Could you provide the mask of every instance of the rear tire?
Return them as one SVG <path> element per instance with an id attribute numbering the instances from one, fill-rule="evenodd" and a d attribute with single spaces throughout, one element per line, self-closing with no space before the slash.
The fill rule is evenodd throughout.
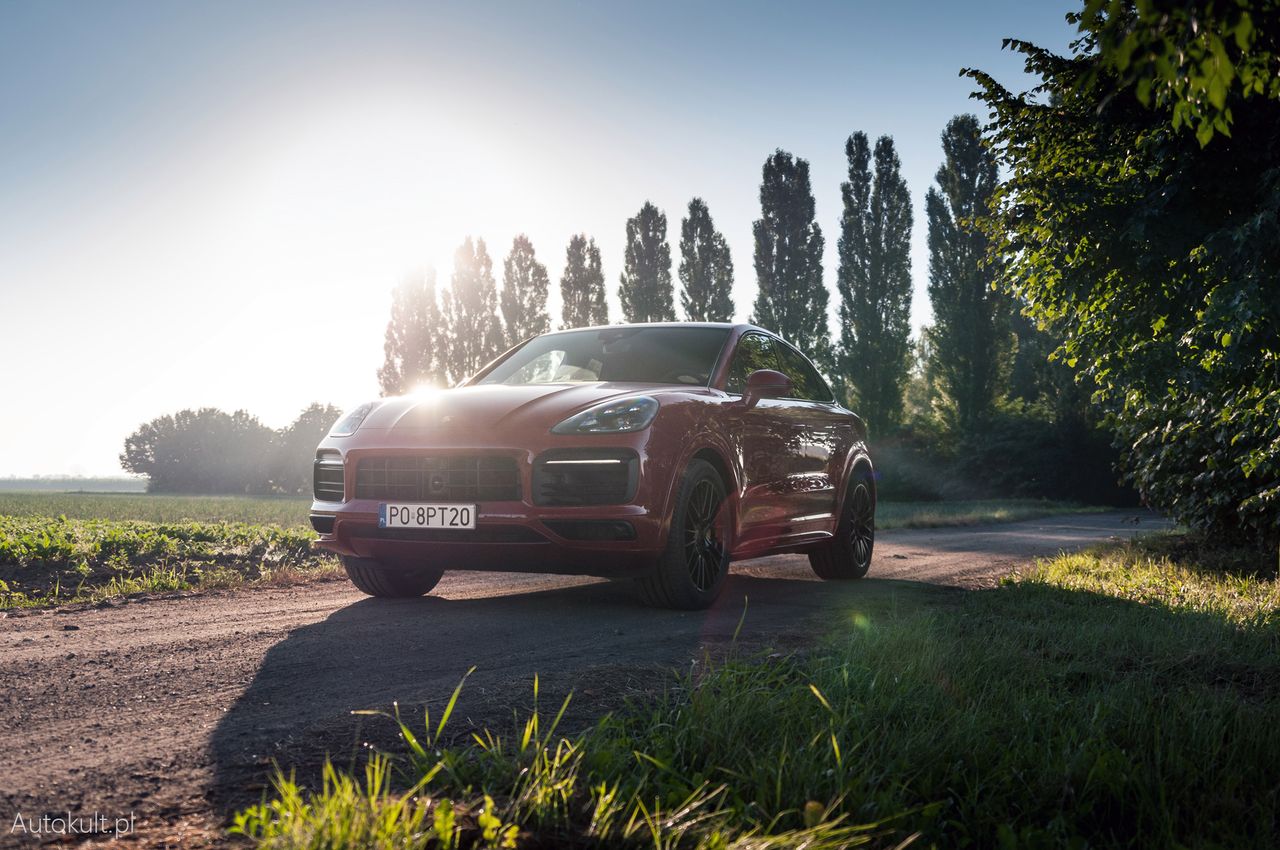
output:
<path id="1" fill-rule="evenodd" d="M 383 565 L 371 559 L 343 556 L 342 562 L 348 576 L 354 586 L 367 595 L 384 598 L 409 598 L 422 596 L 434 588 L 443 576 L 443 570 L 426 568 L 414 569 L 400 569 Z"/>
<path id="2" fill-rule="evenodd" d="M 693 610 L 709 607 L 718 595 L 729 568 L 728 523 L 725 484 L 713 466 L 703 460 L 693 460 L 686 470 L 675 502 L 667 545 L 653 574 L 638 580 L 641 595 L 648 604 L 659 607 Z"/>
<path id="3" fill-rule="evenodd" d="M 857 466 L 854 470 L 834 538 L 809 553 L 810 564 L 816 575 L 825 580 L 849 580 L 863 578 L 869 570 L 874 546 L 876 493 L 870 470 L 864 466 Z"/>

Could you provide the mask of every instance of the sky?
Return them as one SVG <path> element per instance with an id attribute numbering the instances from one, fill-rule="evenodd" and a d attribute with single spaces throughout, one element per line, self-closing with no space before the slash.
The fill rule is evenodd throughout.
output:
<path id="1" fill-rule="evenodd" d="M 957 112 L 984 114 L 960 68 L 981 67 L 1015 90 L 1029 85 L 1016 56 L 1000 49 L 1002 37 L 1020 37 L 1061 52 L 1071 39 L 1070 2 L 571 2 L 168 3 L 0 2 L 0 373 L 2 385 L 0 476 L 118 474 L 123 440 L 144 421 L 188 407 L 245 408 L 271 427 L 284 427 L 313 400 L 347 406 L 375 396 L 392 287 L 431 266 L 447 286 L 454 250 L 468 234 L 486 239 L 497 272 L 515 234 L 526 233 L 551 274 L 553 318 L 559 313 L 557 285 L 569 236 L 584 231 L 599 243 L 615 321 L 625 222 L 648 199 L 664 210 L 677 263 L 679 222 L 691 197 L 703 197 L 734 255 L 737 319 L 747 319 L 755 293 L 751 236 L 763 160 L 778 147 L 807 159 L 826 245 L 825 280 L 834 291 L 844 140 L 855 130 L 894 137 L 915 209 L 913 326 L 929 323 L 924 195 L 941 160 L 939 134 Z"/>

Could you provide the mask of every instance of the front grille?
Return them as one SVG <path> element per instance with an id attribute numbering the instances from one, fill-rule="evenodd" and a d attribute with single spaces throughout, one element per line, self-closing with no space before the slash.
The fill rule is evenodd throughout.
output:
<path id="1" fill-rule="evenodd" d="M 474 502 L 519 500 L 521 496 L 520 477 L 515 458 L 501 456 L 399 456 L 366 458 L 359 461 L 356 472 L 355 498 L 417 502 Z"/>
<path id="2" fill-rule="evenodd" d="M 314 498 L 319 501 L 340 502 L 344 501 L 344 469 L 340 459 L 330 459 L 332 456 L 316 460 L 313 467 L 313 488 Z"/>
<path id="3" fill-rule="evenodd" d="M 627 450 L 553 450 L 540 455 L 535 462 L 533 472 L 533 491 L 535 504 L 549 506 L 602 505 L 626 503 L 634 496 L 638 477 L 638 458 L 634 452 Z"/>

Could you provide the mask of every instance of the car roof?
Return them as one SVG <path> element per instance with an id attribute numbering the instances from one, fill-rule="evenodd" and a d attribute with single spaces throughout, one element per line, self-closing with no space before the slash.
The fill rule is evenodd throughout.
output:
<path id="1" fill-rule="evenodd" d="M 773 334 L 765 329 L 749 323 L 717 322 L 691 322 L 673 321 L 671 322 L 634 323 L 627 323 L 600 325 L 562 329 L 548 332 L 552 334 L 576 331 L 602 331 L 607 330 L 669 327 L 673 328 L 688 327 L 733 329 L 742 330 L 751 329 Z"/>

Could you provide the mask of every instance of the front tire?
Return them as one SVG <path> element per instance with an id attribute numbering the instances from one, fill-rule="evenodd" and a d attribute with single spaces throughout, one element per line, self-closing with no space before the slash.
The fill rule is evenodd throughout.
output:
<path id="1" fill-rule="evenodd" d="M 717 598 L 729 566 L 728 521 L 725 484 L 713 466 L 703 460 L 693 460 L 686 470 L 674 507 L 667 545 L 653 574 L 638 581 L 644 600 L 653 606 L 691 610 L 708 608 Z"/>
<path id="2" fill-rule="evenodd" d="M 422 596 L 432 590 L 444 575 L 442 570 L 425 568 L 413 569 L 400 569 L 383 565 L 371 559 L 343 556 L 342 562 L 349 579 L 355 587 L 367 595 L 383 598 L 409 598 Z"/>
<path id="3" fill-rule="evenodd" d="M 876 498 L 874 485 L 869 469 L 859 465 L 854 470 L 848 493 L 845 499 L 835 537 L 809 553 L 810 564 L 816 575 L 825 580 L 841 580 L 860 579 L 866 575 L 870 566 L 874 544 L 875 527 L 874 522 Z"/>

